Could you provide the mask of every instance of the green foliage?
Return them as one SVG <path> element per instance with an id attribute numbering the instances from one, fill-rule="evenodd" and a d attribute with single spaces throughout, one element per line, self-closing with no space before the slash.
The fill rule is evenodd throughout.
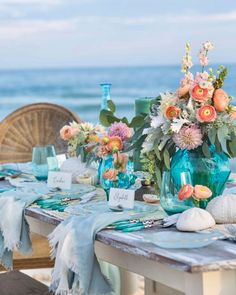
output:
<path id="1" fill-rule="evenodd" d="M 228 72 L 227 68 L 221 67 L 220 67 L 218 71 L 219 73 L 218 79 L 217 77 L 213 85 L 215 89 L 218 89 L 223 87 L 224 83 L 224 81 L 228 73 Z"/>
<path id="2" fill-rule="evenodd" d="M 116 116 L 115 117 L 116 107 L 115 103 L 111 100 L 108 100 L 108 110 L 104 110 L 106 109 L 100 111 L 99 120 L 101 124 L 105 127 L 109 127 L 110 126 L 115 122 L 122 122 L 128 125 L 129 127 L 134 128 L 139 128 L 144 124 L 144 120 L 146 116 L 145 114 L 141 114 L 136 116 L 129 122 L 129 120 L 125 117 L 120 118 Z"/>

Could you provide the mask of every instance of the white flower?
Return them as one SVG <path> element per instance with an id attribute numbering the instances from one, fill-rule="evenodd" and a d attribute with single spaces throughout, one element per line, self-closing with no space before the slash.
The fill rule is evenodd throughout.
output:
<path id="1" fill-rule="evenodd" d="M 166 121 L 168 122 L 166 122 L 162 125 L 161 129 L 163 133 L 164 134 L 168 134 L 168 133 L 170 129 L 170 124 L 171 126 L 170 122 Z"/>
<path id="2" fill-rule="evenodd" d="M 154 142 L 153 137 L 152 135 L 148 135 L 142 145 L 142 148 L 141 153 L 144 154 L 142 153 L 147 153 L 153 150 L 153 148 Z"/>
<path id="3" fill-rule="evenodd" d="M 145 128 L 142 133 L 142 135 L 146 135 L 151 134 L 154 130 L 154 128 Z"/>
<path id="4" fill-rule="evenodd" d="M 178 133 L 184 124 L 190 123 L 190 121 L 186 119 L 181 118 L 177 119 L 179 118 L 175 118 L 172 123 L 171 125 L 171 129 L 174 133 Z"/>
<path id="5" fill-rule="evenodd" d="M 151 124 L 150 124 L 152 128 L 157 128 L 164 124 L 166 121 L 163 115 L 158 115 L 160 116 L 156 116 L 152 117 Z"/>
<path id="6" fill-rule="evenodd" d="M 213 44 L 209 41 L 207 41 L 203 43 L 203 48 L 206 50 L 212 50 L 214 48 Z"/>
<path id="7" fill-rule="evenodd" d="M 143 142 L 142 147 L 141 153 L 143 153 L 141 154 L 147 153 L 151 151 L 152 151 L 153 147 L 153 143 L 145 142 Z"/>
<path id="8" fill-rule="evenodd" d="M 199 83 L 199 86 L 204 89 L 211 89 L 212 87 L 212 83 L 207 81 L 203 81 Z"/>
<path id="9" fill-rule="evenodd" d="M 79 124 L 79 129 L 80 127 L 81 131 L 89 132 L 93 130 L 94 128 L 93 124 L 92 124 L 88 122 L 84 122 Z"/>

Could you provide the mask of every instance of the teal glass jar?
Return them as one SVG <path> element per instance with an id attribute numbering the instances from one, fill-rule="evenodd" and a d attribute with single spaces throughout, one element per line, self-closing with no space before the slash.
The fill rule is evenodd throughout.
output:
<path id="1" fill-rule="evenodd" d="M 172 158 L 171 165 L 171 173 L 174 182 L 177 188 L 180 189 L 181 185 L 179 182 L 179 174 L 182 172 L 190 172 L 192 180 L 193 186 L 198 184 L 206 186 L 211 189 L 212 193 L 212 197 L 208 199 L 200 201 L 200 207 L 205 208 L 210 200 L 215 197 L 221 195 L 224 189 L 230 174 L 230 169 L 229 160 L 226 154 L 217 152 L 214 146 L 210 146 L 211 157 L 209 158 L 205 157 L 203 153 L 201 147 L 190 151 L 184 150 L 178 150 Z"/>

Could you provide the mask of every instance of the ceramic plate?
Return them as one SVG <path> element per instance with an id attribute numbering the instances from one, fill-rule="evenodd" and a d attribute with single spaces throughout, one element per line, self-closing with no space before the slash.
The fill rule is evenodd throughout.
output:
<path id="1" fill-rule="evenodd" d="M 225 238 L 224 237 L 224 235 L 218 231 L 214 231 L 205 233 L 193 232 L 194 233 L 182 232 L 164 231 L 162 232 L 154 233 L 149 239 L 150 242 L 160 247 L 165 248 L 175 249 L 182 248 L 197 248 L 206 246 L 210 244 L 219 239 Z"/>

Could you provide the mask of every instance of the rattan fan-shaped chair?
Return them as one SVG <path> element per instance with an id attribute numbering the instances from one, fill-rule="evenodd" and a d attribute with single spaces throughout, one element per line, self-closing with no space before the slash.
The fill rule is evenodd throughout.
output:
<path id="1" fill-rule="evenodd" d="M 72 121 L 81 122 L 78 116 L 69 110 L 61 106 L 47 103 L 37 103 L 35 104 L 27 105 L 17 110 L 6 117 L 0 124 L 0 163 L 7 163 L 26 162 L 31 161 L 32 155 L 32 146 L 41 145 L 53 144 L 58 154 L 66 152 L 67 144 L 60 137 L 59 132 L 62 126 L 67 124 Z M 47 239 L 36 234 L 32 234 L 31 238 L 33 246 L 33 256 L 29 256 L 27 257 L 14 253 L 14 269 L 47 268 L 53 266 L 53 261 L 51 261 L 49 253 L 50 251 Z"/>
<path id="2" fill-rule="evenodd" d="M 32 155 L 32 147 L 38 145 L 43 145 L 52 144 L 55 146 L 57 153 L 65 153 L 67 143 L 60 138 L 59 131 L 62 126 L 72 121 L 80 122 L 81 121 L 77 115 L 65 108 L 58 105 L 46 103 L 38 103 L 34 104 L 31 104 L 18 109 L 6 117 L 0 124 L 0 163 L 15 162 L 24 162 L 31 161 Z"/>

